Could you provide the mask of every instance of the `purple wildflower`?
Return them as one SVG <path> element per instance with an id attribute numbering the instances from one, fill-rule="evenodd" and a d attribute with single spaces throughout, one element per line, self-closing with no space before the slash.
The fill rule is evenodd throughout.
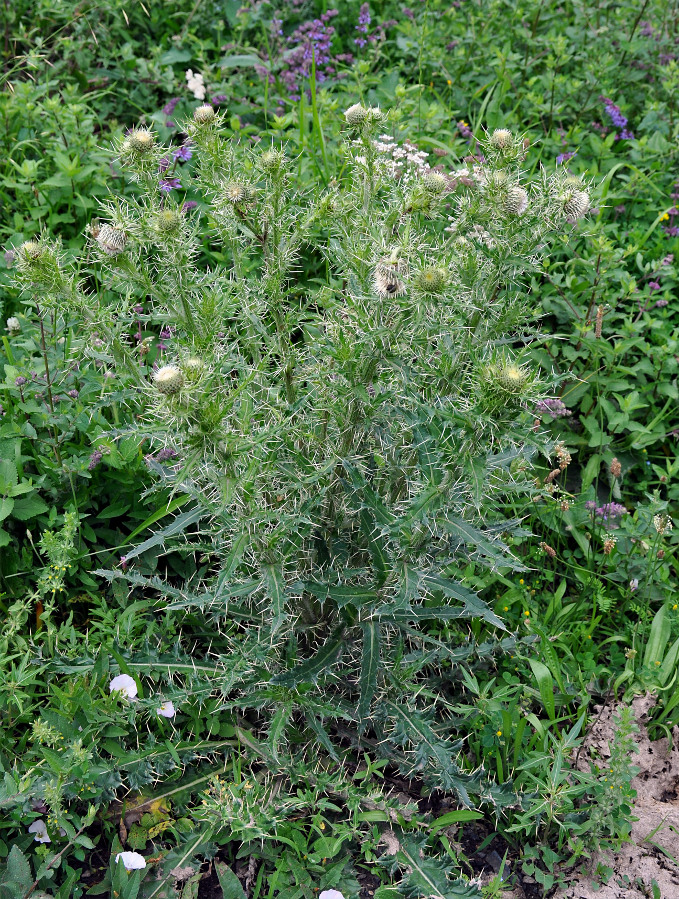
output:
<path id="1" fill-rule="evenodd" d="M 535 412 L 541 415 L 548 414 L 554 419 L 571 416 L 573 411 L 566 407 L 562 400 L 557 399 L 546 399 L 538 402 L 535 408 Z"/>
<path id="2" fill-rule="evenodd" d="M 625 515 L 630 514 L 624 505 L 614 502 L 608 502 L 594 509 L 594 515 L 604 522 L 613 526 L 617 526 L 618 519 Z"/>
<path id="3" fill-rule="evenodd" d="M 143 305 L 139 304 L 138 304 L 133 307 L 133 311 L 138 314 L 142 314 L 144 310 Z"/>
<path id="4" fill-rule="evenodd" d="M 457 127 L 459 132 L 462 138 L 469 139 L 473 136 L 470 126 L 462 120 L 457 122 Z"/>
<path id="5" fill-rule="evenodd" d="M 299 99 L 300 84 L 311 75 L 312 62 L 315 62 L 316 79 L 319 83 L 326 80 L 330 72 L 331 64 L 330 49 L 335 29 L 327 23 L 338 14 L 338 10 L 328 10 L 318 18 L 303 23 L 286 39 L 293 50 L 286 55 L 286 67 L 280 74 L 281 80 L 286 87 L 291 99 Z"/>
<path id="6" fill-rule="evenodd" d="M 160 450 L 157 454 L 155 458 L 157 462 L 163 462 L 171 460 L 177 458 L 178 454 L 174 449 L 167 447 Z"/>
<path id="7" fill-rule="evenodd" d="M 168 168 L 170 164 L 170 160 L 169 157 L 163 157 L 159 162 L 158 170 L 161 173 L 165 172 Z"/>
<path id="8" fill-rule="evenodd" d="M 73 399 L 77 399 L 79 395 L 79 394 L 78 390 L 74 389 L 70 390 L 69 390 L 67 395 L 71 398 Z"/>
<path id="9" fill-rule="evenodd" d="M 408 7 L 404 7 L 401 11 L 404 17 L 405 17 L 410 20 L 414 20 L 414 14 L 412 10 Z"/>
<path id="10" fill-rule="evenodd" d="M 355 29 L 360 33 L 367 34 L 369 23 L 370 25 L 371 19 L 370 12 L 368 3 L 364 3 L 360 6 L 358 24 Z M 366 44 L 366 39 L 359 37 L 354 40 L 354 43 L 362 49 Z"/>
<path id="11" fill-rule="evenodd" d="M 4 254 L 4 259 L 5 263 L 8 268 L 12 266 L 14 262 L 15 258 L 15 253 L 11 250 L 7 250 Z"/>
<path id="12" fill-rule="evenodd" d="M 169 192 L 173 189 L 179 189 L 182 187 L 180 179 L 177 177 L 171 177 L 169 178 L 161 179 L 159 183 L 159 187 L 161 191 L 165 192 Z"/>
<path id="13" fill-rule="evenodd" d="M 128 567 L 127 557 L 125 556 L 121 556 L 120 561 L 121 570 L 126 571 Z"/>
<path id="14" fill-rule="evenodd" d="M 101 463 L 103 456 L 103 452 L 100 450 L 95 450 L 90 457 L 88 464 L 88 470 L 92 471 Z"/>
<path id="15" fill-rule="evenodd" d="M 661 284 L 657 281 L 649 281 L 648 284 L 649 289 L 653 292 L 661 289 Z"/>
<path id="16" fill-rule="evenodd" d="M 596 502 L 590 500 L 585 503 L 585 507 L 587 510 L 592 511 L 596 508 Z"/>
<path id="17" fill-rule="evenodd" d="M 661 300 L 656 301 L 655 306 L 657 308 L 662 308 L 668 305 L 668 300 L 664 299 L 659 299 Z"/>
<path id="18" fill-rule="evenodd" d="M 627 128 L 628 120 L 622 113 L 620 107 L 613 103 L 612 99 L 601 96 L 601 98 L 604 103 L 607 113 L 614 127 L 621 129 L 620 134 L 616 135 L 616 139 L 634 139 L 634 134 Z"/>
<path id="19" fill-rule="evenodd" d="M 180 101 L 180 97 L 175 97 L 170 99 L 167 104 L 163 107 L 162 112 L 164 115 L 169 117 L 173 114 L 176 107 Z"/>
<path id="20" fill-rule="evenodd" d="M 177 148 L 173 151 L 173 158 L 176 162 L 177 160 L 184 161 L 189 161 L 193 156 L 191 145 L 184 143 L 181 147 Z"/>
<path id="21" fill-rule="evenodd" d="M 228 101 L 228 97 L 223 94 L 216 94 L 211 97 L 210 102 L 214 105 L 220 105 L 225 103 Z"/>
<path id="22" fill-rule="evenodd" d="M 197 208 L 198 202 L 190 200 L 183 203 L 182 210 L 186 212 L 191 210 Z"/>
<path id="23" fill-rule="evenodd" d="M 26 384 L 28 380 L 26 377 L 22 376 L 18 376 L 15 380 L 15 384 L 17 387 L 21 387 Z"/>
<path id="24" fill-rule="evenodd" d="M 576 155 L 576 151 L 565 151 L 564 153 L 560 154 L 556 157 L 556 164 L 559 165 L 566 163 Z"/>

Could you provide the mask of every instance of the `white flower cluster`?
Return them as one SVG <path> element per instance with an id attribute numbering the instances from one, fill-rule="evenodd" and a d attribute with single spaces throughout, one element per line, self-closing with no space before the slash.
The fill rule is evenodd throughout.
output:
<path id="1" fill-rule="evenodd" d="M 186 71 L 187 86 L 197 100 L 205 100 L 206 91 L 203 74 L 195 73 L 190 69 Z"/>
<path id="2" fill-rule="evenodd" d="M 408 181 L 420 176 L 431 168 L 427 161 L 429 153 L 418 149 L 407 141 L 402 147 L 388 135 L 382 134 L 373 143 L 376 151 L 386 158 L 388 170 L 392 177 L 399 179 L 403 177 Z"/>

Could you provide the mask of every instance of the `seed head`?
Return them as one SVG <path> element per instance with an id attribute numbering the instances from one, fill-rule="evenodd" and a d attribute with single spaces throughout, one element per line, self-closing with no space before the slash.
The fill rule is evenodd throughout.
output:
<path id="1" fill-rule="evenodd" d="M 574 190 L 569 192 L 565 195 L 564 202 L 564 211 L 569 221 L 574 222 L 584 217 L 589 210 L 590 200 L 588 193 L 583 190 Z"/>
<path id="2" fill-rule="evenodd" d="M 513 144 L 513 137 L 511 131 L 504 129 L 496 129 L 492 134 L 490 142 L 493 148 L 503 151 L 511 148 Z"/>
<path id="3" fill-rule="evenodd" d="M 349 125 L 356 126 L 363 124 L 367 119 L 369 115 L 369 110 L 364 107 L 359 102 L 349 107 L 345 112 L 345 120 Z"/>
<path id="4" fill-rule="evenodd" d="M 528 207 L 528 195 L 525 189 L 517 185 L 510 188 L 507 193 L 504 203 L 505 210 L 509 213 L 515 215 L 522 215 Z"/>
<path id="5" fill-rule="evenodd" d="M 653 519 L 653 524 L 655 529 L 659 536 L 662 536 L 673 529 L 673 523 L 669 515 L 660 513 L 662 514 L 656 514 Z"/>
<path id="6" fill-rule="evenodd" d="M 447 284 L 447 274 L 446 270 L 440 267 L 428 266 L 419 271 L 415 276 L 414 281 L 415 287 L 424 293 L 433 294 L 439 294 L 443 292 Z"/>
<path id="7" fill-rule="evenodd" d="M 539 545 L 542 550 L 549 558 L 556 558 L 556 551 L 549 545 L 545 542 L 541 542 Z"/>
<path id="8" fill-rule="evenodd" d="M 155 136 L 150 130 L 142 128 L 132 130 L 128 136 L 125 143 L 130 150 L 139 155 L 143 155 L 153 148 L 155 141 Z"/>
<path id="9" fill-rule="evenodd" d="M 610 555 L 616 544 L 616 538 L 611 535 L 607 535 L 603 542 L 603 551 L 605 555 Z"/>
<path id="10" fill-rule="evenodd" d="M 433 171 L 429 171 L 422 177 L 422 184 L 425 190 L 429 193 L 437 195 L 443 193 L 447 186 L 447 179 L 441 173 Z"/>
<path id="11" fill-rule="evenodd" d="M 164 233 L 169 234 L 179 230 L 183 220 L 183 216 L 180 209 L 166 208 L 159 211 L 157 215 L 155 224 L 158 231 Z"/>
<path id="12" fill-rule="evenodd" d="M 609 468 L 610 473 L 613 478 L 620 478 L 622 471 L 622 467 L 620 461 L 615 457 L 611 462 Z"/>
<path id="13" fill-rule="evenodd" d="M 213 108 L 210 104 L 205 104 L 198 107 L 194 110 L 194 122 L 199 125 L 206 125 L 211 123 L 216 119 L 216 114 Z"/>
<path id="14" fill-rule="evenodd" d="M 13 316 L 7 319 L 6 326 L 10 336 L 15 336 L 21 332 L 21 325 L 19 319 Z"/>
<path id="15" fill-rule="evenodd" d="M 111 225 L 105 224 L 99 230 L 96 240 L 100 248 L 108 255 L 114 256 L 122 252 L 126 245 L 127 239 L 124 231 Z"/>
<path id="16" fill-rule="evenodd" d="M 167 365 L 157 370 L 154 374 L 153 378 L 155 386 L 159 393 L 168 396 L 174 395 L 180 391 L 184 383 L 184 377 L 180 369 L 173 365 Z"/>
<path id="17" fill-rule="evenodd" d="M 383 270 L 378 266 L 375 273 L 373 284 L 375 291 L 380 298 L 384 299 L 403 295 L 406 291 L 406 284 L 399 278 L 395 272 L 390 272 Z"/>

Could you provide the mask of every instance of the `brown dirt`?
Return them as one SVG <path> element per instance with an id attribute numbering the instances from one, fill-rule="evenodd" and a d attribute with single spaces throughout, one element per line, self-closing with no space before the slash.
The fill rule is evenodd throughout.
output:
<path id="1" fill-rule="evenodd" d="M 662 899 L 679 899 L 679 867 L 666 853 L 679 860 L 679 728 L 674 729 L 671 746 L 667 737 L 651 743 L 645 726 L 656 699 L 652 694 L 633 699 L 632 706 L 639 730 L 635 737 L 639 753 L 632 756 L 632 764 L 640 769 L 631 784 L 637 793 L 633 808 L 634 818 L 630 839 L 617 853 L 604 853 L 566 889 L 557 892 L 552 899 L 649 899 L 653 897 L 652 882 L 656 882 Z M 578 760 L 578 768 L 588 772 L 590 761 L 608 759 L 609 743 L 613 740 L 615 707 L 605 707 L 600 713 L 586 738 Z M 598 861 L 611 867 L 614 873 L 606 886 L 595 883 L 590 872 Z"/>

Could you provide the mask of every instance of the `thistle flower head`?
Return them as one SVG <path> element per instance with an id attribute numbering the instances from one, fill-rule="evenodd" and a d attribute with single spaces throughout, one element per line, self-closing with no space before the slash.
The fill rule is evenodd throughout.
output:
<path id="1" fill-rule="evenodd" d="M 284 166 L 286 157 L 284 151 L 272 147 L 264 151 L 259 158 L 259 165 L 262 171 L 267 174 L 274 174 L 280 171 Z"/>
<path id="2" fill-rule="evenodd" d="M 180 369 L 173 365 L 167 365 L 159 369 L 154 373 L 153 378 L 154 384 L 159 393 L 167 396 L 171 396 L 179 392 L 184 384 L 184 376 Z"/>
<path id="3" fill-rule="evenodd" d="M 417 289 L 424 293 L 433 294 L 440 294 L 445 290 L 448 280 L 447 273 L 444 268 L 433 266 L 427 266 L 418 271 L 414 279 L 414 284 Z"/>
<path id="4" fill-rule="evenodd" d="M 105 224 L 99 230 L 96 237 L 96 240 L 100 248 L 108 255 L 114 256 L 122 252 L 125 248 L 127 240 L 126 235 L 124 231 L 111 225 Z"/>
<path id="5" fill-rule="evenodd" d="M 508 187 L 509 177 L 506 171 L 499 169 L 488 172 L 485 176 L 485 187 L 486 191 L 491 192 L 505 191 Z"/>
<path id="6" fill-rule="evenodd" d="M 528 195 L 525 189 L 517 185 L 508 189 L 504 202 L 504 207 L 507 212 L 513 215 L 521 215 L 528 209 Z"/>
<path id="7" fill-rule="evenodd" d="M 564 197 L 564 211 L 569 221 L 574 222 L 582 218 L 587 214 L 590 204 L 589 194 L 583 190 L 574 190 L 566 193 Z"/>
<path id="8" fill-rule="evenodd" d="M 29 266 L 42 258 L 46 251 L 46 247 L 42 244 L 36 241 L 31 240 L 23 243 L 17 252 L 17 261 L 20 266 Z"/>
<path id="9" fill-rule="evenodd" d="M 229 181 L 224 188 L 224 196 L 227 202 L 235 206 L 241 205 L 251 199 L 253 193 L 251 188 L 245 183 L 238 181 Z"/>
<path id="10" fill-rule="evenodd" d="M 490 143 L 493 148 L 502 151 L 510 149 L 513 145 L 513 136 L 510 130 L 504 129 L 496 129 L 491 136 Z"/>
<path id="11" fill-rule="evenodd" d="M 346 122 L 350 125 L 355 126 L 363 124 L 368 118 L 369 114 L 369 110 L 365 108 L 362 104 L 356 103 L 347 109 L 344 114 Z"/>
<path id="12" fill-rule="evenodd" d="M 213 107 L 209 104 L 205 104 L 196 108 L 193 115 L 194 121 L 197 125 L 206 125 L 211 123 L 216 119 L 216 114 Z"/>
<path id="13" fill-rule="evenodd" d="M 427 192 L 438 195 L 444 192 L 447 186 L 447 179 L 441 173 L 433 171 L 429 171 L 422 177 L 422 185 Z"/>
<path id="14" fill-rule="evenodd" d="M 144 155 L 153 148 L 155 141 L 155 136 L 150 130 L 143 128 L 136 128 L 128 136 L 125 142 L 126 149 L 138 155 Z"/>
<path id="15" fill-rule="evenodd" d="M 155 223 L 156 229 L 160 232 L 168 234 L 176 232 L 180 229 L 183 219 L 183 215 L 181 209 L 173 208 L 164 208 L 158 212 Z"/>
<path id="16" fill-rule="evenodd" d="M 514 395 L 520 395 L 528 381 L 528 370 L 513 363 L 507 363 L 497 367 L 495 375 L 497 384 L 505 391 Z"/>

